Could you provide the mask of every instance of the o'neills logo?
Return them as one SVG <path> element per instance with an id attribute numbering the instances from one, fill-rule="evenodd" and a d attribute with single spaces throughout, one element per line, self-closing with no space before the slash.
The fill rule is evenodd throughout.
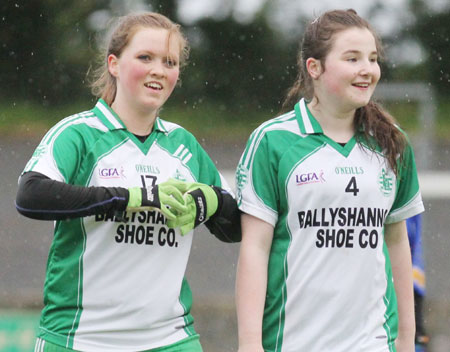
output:
<path id="1" fill-rule="evenodd" d="M 200 196 L 196 198 L 198 199 L 197 200 L 199 208 L 199 213 L 198 220 L 199 222 L 203 222 L 205 219 L 205 209 L 202 198 Z"/>
<path id="2" fill-rule="evenodd" d="M 110 179 L 125 178 L 123 167 L 120 170 L 120 171 L 116 168 L 105 168 L 99 169 L 99 177 L 105 179 Z"/>
<path id="3" fill-rule="evenodd" d="M 308 173 L 299 174 L 295 175 L 295 179 L 298 186 L 300 186 L 313 183 L 323 183 L 327 181 L 324 178 L 324 173 L 322 169 L 319 173 L 314 172 Z"/>
<path id="4" fill-rule="evenodd" d="M 154 199 L 153 186 L 148 186 L 147 188 L 146 186 L 147 196 L 147 200 L 151 202 L 154 202 Z"/>

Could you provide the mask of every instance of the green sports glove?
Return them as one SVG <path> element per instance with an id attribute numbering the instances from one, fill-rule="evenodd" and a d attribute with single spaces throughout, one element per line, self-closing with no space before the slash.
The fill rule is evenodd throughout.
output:
<path id="1" fill-rule="evenodd" d="M 218 197 L 214 189 L 210 186 L 200 183 L 193 183 L 178 181 L 177 186 L 180 191 L 184 194 L 184 201 L 188 211 L 180 212 L 174 221 L 171 219 L 167 221 L 167 225 L 172 228 L 180 228 L 182 236 L 188 233 L 196 227 L 208 220 L 211 216 L 215 214 L 218 208 Z"/>
<path id="2" fill-rule="evenodd" d="M 129 188 L 129 199 L 127 207 L 127 211 L 131 211 L 133 212 L 155 210 L 160 211 L 167 219 L 172 221 L 176 220 L 178 215 L 186 213 L 188 211 L 183 194 L 179 189 L 178 183 L 181 181 L 169 179 L 169 180 L 158 184 L 152 187 L 148 187 L 144 188 L 138 187 Z"/>

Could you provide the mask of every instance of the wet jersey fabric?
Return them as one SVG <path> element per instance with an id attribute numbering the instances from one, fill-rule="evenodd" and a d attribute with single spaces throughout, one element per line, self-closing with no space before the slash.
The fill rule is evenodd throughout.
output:
<path id="1" fill-rule="evenodd" d="M 263 344 L 266 351 L 321 351 L 394 351 L 398 320 L 397 307 L 388 252 L 383 236 L 383 225 L 400 221 L 423 211 L 412 147 L 407 146 L 398 178 L 390 168 L 382 153 L 353 138 L 343 146 L 324 135 L 320 125 L 310 112 L 303 98 L 291 112 L 265 122 L 252 133 L 239 163 L 236 173 L 239 206 L 242 211 L 274 225 L 274 235 L 269 258 L 267 291 L 263 322 Z"/>
<path id="2" fill-rule="evenodd" d="M 165 225 L 166 219 L 159 212 L 127 212 L 123 223 L 113 216 L 98 215 L 55 222 L 54 238 L 49 253 L 44 291 L 44 304 L 38 336 L 52 343 L 77 350 L 102 351 L 131 351 L 146 350 L 172 344 L 196 334 L 190 312 L 192 300 L 190 288 L 184 276 L 192 241 L 192 233 L 182 237 L 179 230 L 170 229 Z M 76 185 L 89 186 L 121 187 L 150 186 L 172 178 L 193 182 L 201 182 L 230 190 L 209 157 L 192 135 L 180 126 L 157 118 L 151 135 L 143 142 L 127 130 L 117 115 L 102 99 L 91 110 L 68 117 L 48 131 L 23 172 L 36 171 L 56 180 Z"/>

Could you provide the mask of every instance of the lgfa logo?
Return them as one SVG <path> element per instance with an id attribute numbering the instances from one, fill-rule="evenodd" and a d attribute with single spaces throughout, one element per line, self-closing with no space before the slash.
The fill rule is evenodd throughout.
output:
<path id="1" fill-rule="evenodd" d="M 318 174 L 315 172 L 300 174 L 295 175 L 295 179 L 298 186 L 301 186 L 306 184 L 317 183 L 323 183 L 327 181 L 324 178 L 324 173 L 322 169 Z"/>
<path id="2" fill-rule="evenodd" d="M 105 168 L 99 169 L 99 177 L 105 179 L 110 179 L 125 178 L 124 171 L 123 167 L 121 167 L 120 174 L 117 168 Z"/>

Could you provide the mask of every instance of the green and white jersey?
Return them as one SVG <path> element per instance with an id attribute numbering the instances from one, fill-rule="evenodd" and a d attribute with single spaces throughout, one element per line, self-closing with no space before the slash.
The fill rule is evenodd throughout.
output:
<path id="1" fill-rule="evenodd" d="M 192 233 L 181 237 L 180 231 L 167 228 L 165 218 L 158 212 L 126 213 L 127 223 L 119 222 L 112 216 L 98 215 L 55 223 L 54 239 L 50 248 L 44 292 L 44 307 L 41 318 L 39 337 L 53 343 L 78 350 L 95 351 L 139 351 L 169 345 L 195 334 L 190 310 L 192 301 L 190 288 L 184 276 L 192 241 Z M 146 186 L 162 182 L 170 178 L 200 182 L 229 189 L 209 157 L 192 135 L 180 126 L 157 118 L 152 133 L 143 144 L 127 130 L 119 118 L 101 99 L 92 110 L 68 117 L 53 127 L 44 137 L 24 171 L 36 171 L 56 180 L 76 185 L 89 186 L 123 187 Z"/>
<path id="2" fill-rule="evenodd" d="M 394 341 L 397 335 L 398 314 L 389 257 L 383 234 L 383 225 L 400 221 L 423 211 L 412 147 L 407 147 L 398 178 L 390 169 L 382 153 L 352 139 L 344 147 L 325 136 L 317 120 L 313 117 L 302 99 L 291 112 L 266 122 L 253 132 L 242 156 L 236 174 L 239 207 L 243 211 L 274 225 L 274 236 L 269 258 L 267 291 L 263 323 L 263 344 L 266 351 L 296 352 L 301 351 L 343 351 L 395 351 Z"/>

